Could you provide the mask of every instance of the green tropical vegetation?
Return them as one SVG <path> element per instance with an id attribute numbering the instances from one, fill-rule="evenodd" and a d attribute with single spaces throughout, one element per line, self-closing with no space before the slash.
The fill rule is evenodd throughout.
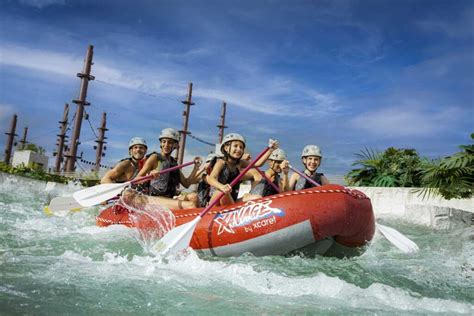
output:
<path id="1" fill-rule="evenodd" d="M 422 188 L 418 191 L 425 196 L 438 194 L 447 199 L 458 198 L 469 198 L 473 196 L 474 188 L 474 144 L 458 146 L 463 150 L 448 157 L 432 160 L 420 158 L 415 149 L 399 149 L 391 147 L 381 153 L 367 148 L 356 154 L 358 160 L 352 165 L 360 167 L 349 172 L 345 177 L 349 185 L 376 187 L 413 187 Z M 474 132 L 470 140 L 474 142 Z"/>
<path id="2" fill-rule="evenodd" d="M 98 184 L 99 180 L 96 174 L 93 174 L 86 178 L 82 179 L 76 179 L 71 177 L 67 177 L 60 175 L 53 174 L 47 173 L 37 166 L 33 165 L 29 166 L 21 165 L 16 167 L 0 162 L 0 172 L 3 172 L 16 175 L 30 178 L 44 181 L 48 181 L 60 183 L 67 183 L 71 181 L 80 181 L 83 186 L 92 186 Z"/>

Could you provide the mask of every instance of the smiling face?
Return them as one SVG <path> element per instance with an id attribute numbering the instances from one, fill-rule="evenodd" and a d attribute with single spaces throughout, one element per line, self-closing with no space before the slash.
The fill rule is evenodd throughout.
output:
<path id="1" fill-rule="evenodd" d="M 235 159 L 239 159 L 243 157 L 245 147 L 243 143 L 240 141 L 232 141 L 225 144 L 224 149 L 226 151 L 230 158 Z"/>
<path id="2" fill-rule="evenodd" d="M 178 143 L 174 140 L 170 138 L 162 138 L 160 141 L 160 145 L 161 153 L 166 156 L 170 155 L 171 153 L 175 148 L 177 144 Z"/>
<path id="3" fill-rule="evenodd" d="M 138 144 L 133 146 L 129 149 L 129 153 L 131 157 L 135 160 L 141 160 L 145 156 L 147 149 L 144 145 L 140 145 Z"/>
<path id="4" fill-rule="evenodd" d="M 311 172 L 315 172 L 320 165 L 321 163 L 321 157 L 317 156 L 308 156 L 302 158 L 304 164 L 306 168 L 307 169 Z"/>

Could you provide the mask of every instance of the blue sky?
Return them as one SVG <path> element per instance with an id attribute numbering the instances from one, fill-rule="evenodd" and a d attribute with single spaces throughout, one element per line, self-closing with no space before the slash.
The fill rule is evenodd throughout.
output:
<path id="1" fill-rule="evenodd" d="M 2 134 L 8 130 L 12 114 L 18 114 L 17 133 L 21 135 L 24 125 L 29 127 L 29 140 L 53 152 L 65 101 L 71 104 L 71 113 L 76 107 L 70 102 L 78 96 L 80 82 L 75 73 L 81 72 L 87 45 L 94 44 L 94 63 L 91 73 L 97 78 L 89 84 L 88 100 L 92 105 L 86 108 L 94 129 L 99 126 L 102 112 L 108 112 L 107 151 L 103 163 L 111 165 L 127 155 L 128 140 L 133 136 L 144 136 L 152 149 L 158 150 L 157 136 L 163 127 L 181 128 L 183 106 L 180 101 L 185 100 L 189 81 L 193 83 L 193 105 L 189 127 L 193 135 L 208 142 L 216 142 L 222 101 L 227 101 L 227 132 L 238 132 L 246 137 L 250 151 L 255 155 L 262 150 L 270 137 L 278 139 L 293 165 L 300 166 L 299 156 L 305 144 L 318 144 L 324 153 L 322 171 L 329 174 L 346 174 L 357 157 L 353 155 L 366 147 L 381 151 L 391 146 L 416 149 L 421 156 L 432 158 L 443 157 L 458 151 L 457 145 L 470 143 L 469 135 L 474 129 L 474 1 L 407 1 L 403 0 L 329 1 L 131 1 L 5 0 L 0 3 L 0 122 Z M 79 151 L 84 151 L 84 159 L 95 160 L 94 135 L 88 122 L 83 121 Z M 213 148 L 188 137 L 185 157 L 205 155 Z M 0 142 L 2 153 L 7 139 L 4 135 Z"/>

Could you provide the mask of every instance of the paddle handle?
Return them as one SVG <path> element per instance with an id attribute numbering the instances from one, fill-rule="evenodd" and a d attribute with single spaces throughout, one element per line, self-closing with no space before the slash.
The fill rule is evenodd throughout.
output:
<path id="1" fill-rule="evenodd" d="M 192 161 L 181 165 L 179 165 L 159 171 L 159 175 L 177 170 L 188 166 L 195 163 Z M 134 184 L 145 181 L 150 180 L 156 176 L 153 175 L 147 175 L 149 176 L 144 176 L 133 180 L 128 183 L 130 184 Z"/>
<path id="2" fill-rule="evenodd" d="M 314 185 L 317 186 L 321 186 L 321 185 L 312 179 L 307 175 L 305 173 L 301 172 L 298 170 L 294 168 L 290 165 L 289 167 L 290 169 L 298 174 Z"/>
<path id="3" fill-rule="evenodd" d="M 271 147 L 267 147 L 242 171 L 230 184 L 231 188 L 232 187 L 241 180 L 242 177 L 254 166 L 257 161 L 267 153 L 270 148 Z M 220 194 L 201 212 L 198 216 L 202 218 L 212 207 L 216 205 L 225 194 L 225 192 L 220 192 Z"/>
<path id="4" fill-rule="evenodd" d="M 260 168 L 256 167 L 255 168 L 267 181 L 279 194 L 281 191 L 279 187 L 275 185 L 275 183 L 271 181 L 271 179 L 267 176 L 265 172 L 263 172 Z"/>

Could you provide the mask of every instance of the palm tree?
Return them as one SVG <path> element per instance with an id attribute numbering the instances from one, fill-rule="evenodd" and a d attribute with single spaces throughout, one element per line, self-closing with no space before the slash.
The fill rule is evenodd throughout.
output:
<path id="1" fill-rule="evenodd" d="M 457 153 L 451 156 L 424 163 L 423 170 L 422 181 L 425 188 L 420 192 L 425 197 L 434 194 L 438 194 L 449 200 L 453 198 L 469 198 L 473 196 L 474 188 L 474 144 L 469 145 L 463 145 L 459 146 L 463 151 Z M 471 133 L 471 140 L 474 141 L 474 133 Z"/>

